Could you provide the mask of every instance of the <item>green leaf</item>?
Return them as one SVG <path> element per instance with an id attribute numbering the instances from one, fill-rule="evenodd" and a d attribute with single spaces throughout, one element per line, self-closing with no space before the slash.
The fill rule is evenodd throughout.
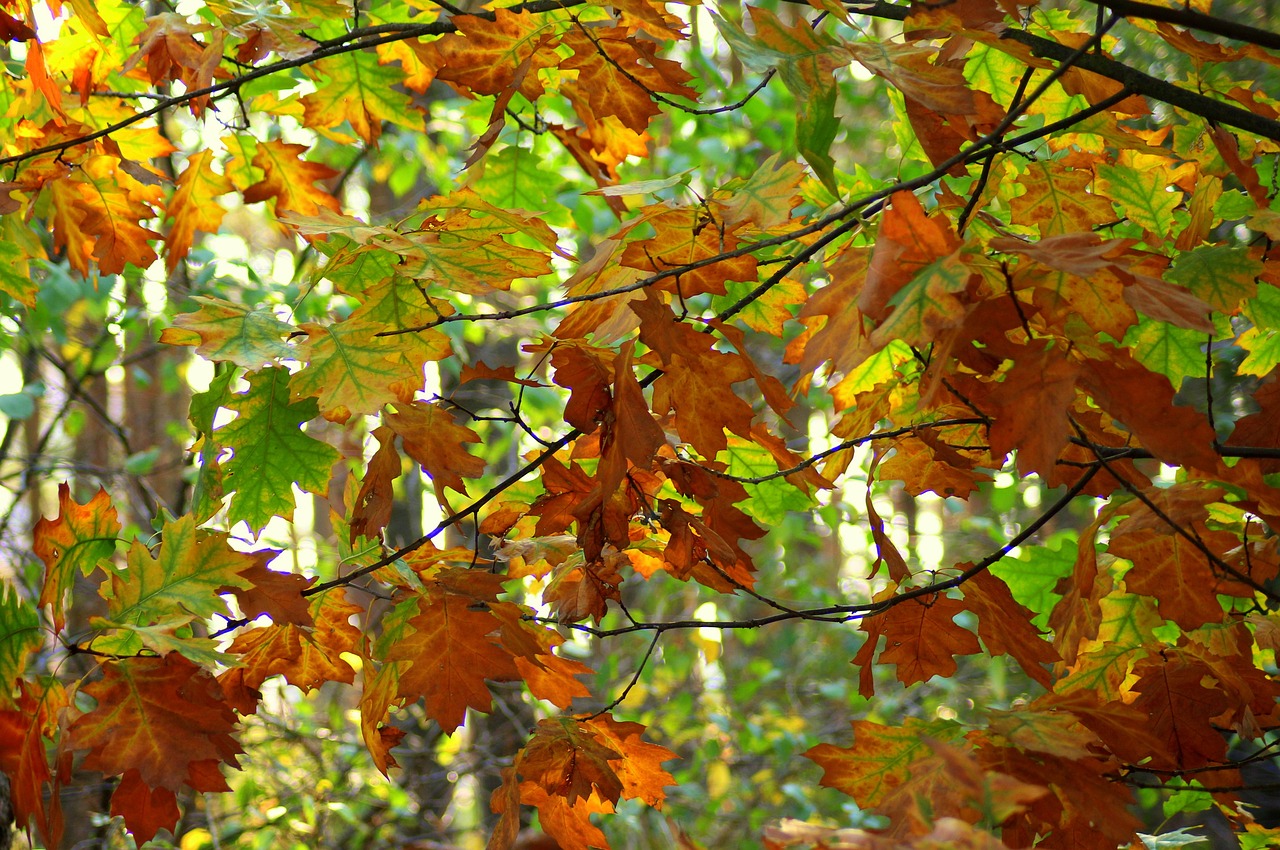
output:
<path id="1" fill-rule="evenodd" d="M 232 398 L 231 385 L 238 375 L 240 370 L 223 366 L 221 372 L 215 375 L 206 391 L 194 394 L 191 399 L 189 418 L 198 438 L 197 469 L 192 496 L 191 511 L 200 523 L 213 516 L 221 507 L 223 496 L 223 472 L 220 461 L 221 446 L 214 432 L 214 421 L 218 410 Z"/>
<path id="2" fill-rule="evenodd" d="M 35 411 L 35 399 L 29 394 L 25 392 L 0 395 L 0 413 L 11 419 L 23 420 L 33 415 Z"/>
<path id="3" fill-rule="evenodd" d="M 1007 108 L 1012 102 L 1025 67 L 1022 63 L 1007 53 L 977 42 L 970 51 L 964 69 L 964 75 L 976 90 L 988 92 L 997 103 Z"/>
<path id="4" fill-rule="evenodd" d="M 311 67 L 316 73 L 324 78 L 315 92 L 302 98 L 305 123 L 311 127 L 332 128 L 346 121 L 366 143 L 374 144 L 381 134 L 381 122 L 386 121 L 412 131 L 422 131 L 424 127 L 422 114 L 403 90 L 404 74 L 399 68 L 379 64 L 377 55 L 367 51 L 350 51 L 316 61 Z"/>
<path id="5" fill-rule="evenodd" d="M 1162 237 L 1168 234 L 1174 223 L 1173 212 L 1183 200 L 1183 194 L 1167 186 L 1152 173 L 1131 167 L 1100 164 L 1097 168 L 1098 179 L 1095 183 L 1095 191 L 1111 200 L 1121 215 L 1138 225 Z"/>
<path id="6" fill-rule="evenodd" d="M 1052 591 L 1058 581 L 1072 572 L 1077 554 L 1075 538 L 1059 538 L 1056 545 L 1040 545 L 1023 548 L 1018 558 L 1005 558 L 990 568 L 990 572 L 1005 583 L 1016 601 L 1037 614 L 1031 623 L 1040 629 L 1047 629 L 1048 615 L 1060 597 Z"/>
<path id="7" fill-rule="evenodd" d="M 1248 353 L 1237 369 L 1240 374 L 1263 377 L 1271 373 L 1280 363 L 1280 331 L 1269 329 L 1252 328 L 1241 335 L 1236 343 Z"/>
<path id="8" fill-rule="evenodd" d="M 235 491 L 229 510 L 231 522 L 245 520 L 256 533 L 276 516 L 291 520 L 294 508 L 293 485 L 316 495 L 325 496 L 333 467 L 342 457 L 336 449 L 302 432 L 301 424 L 317 417 L 318 407 L 315 398 L 289 401 L 290 375 L 285 368 L 271 367 L 249 376 L 250 391 L 237 396 L 226 406 L 239 414 L 238 418 L 216 432 L 223 444 L 233 450 L 234 456 L 225 463 L 224 486 Z"/>
<path id="9" fill-rule="evenodd" d="M 509 145 L 496 152 L 491 152 L 472 168 L 473 176 L 470 184 L 481 198 L 490 203 L 504 208 L 529 210 L 546 214 L 548 222 L 559 226 L 566 224 L 569 218 L 567 207 L 553 199 L 552 193 L 564 180 L 541 167 L 547 157 L 521 145 Z"/>
<path id="10" fill-rule="evenodd" d="M 802 104 L 796 130 L 796 141 L 798 151 L 827 189 L 838 197 L 840 193 L 834 170 L 834 160 L 830 154 L 830 149 L 842 124 L 836 117 L 834 111 L 837 95 L 836 87 L 832 86 L 823 89 Z"/>
<path id="11" fill-rule="evenodd" d="M 1257 287 L 1256 295 L 1243 305 L 1243 313 L 1256 328 L 1272 330 L 1280 330 L 1280 288 L 1269 284 L 1262 284 Z"/>
<path id="12" fill-rule="evenodd" d="M 752 498 L 740 503 L 742 510 L 763 524 L 776 526 L 782 523 L 789 513 L 806 511 L 812 508 L 815 500 L 781 477 L 758 483 L 747 483 L 743 485 Z M 752 441 L 730 435 L 727 448 L 718 456 L 727 462 L 729 474 L 745 478 L 756 478 L 778 472 L 779 467 L 767 450 Z"/>
<path id="13" fill-rule="evenodd" d="M 163 625 L 142 625 L 120 622 L 107 618 L 95 618 L 92 622 L 95 627 L 117 630 L 113 633 L 96 639 L 93 646 L 96 651 L 122 655 L 136 655 L 145 648 L 161 656 L 174 651 L 198 665 L 211 668 L 216 666 L 235 667 L 241 664 L 238 656 L 218 650 L 219 641 L 215 639 L 189 636 L 178 636 L 173 633 L 173 621 Z"/>
<path id="14" fill-rule="evenodd" d="M 1180 254 L 1173 267 L 1165 276 L 1167 280 L 1184 286 L 1195 295 L 1224 313 L 1233 314 L 1239 310 L 1242 301 L 1254 298 L 1258 292 L 1257 277 L 1264 270 L 1261 261 L 1252 257 L 1247 248 L 1217 245 L 1200 247 Z"/>
<path id="15" fill-rule="evenodd" d="M 229 548 L 227 533 L 197 529 L 194 516 L 189 514 L 164 524 L 160 548 L 156 557 L 138 540 L 133 541 L 127 556 L 127 570 L 111 574 L 109 587 L 102 591 L 111 619 L 121 623 L 149 625 L 174 621 L 185 625 L 192 617 L 205 618 L 229 612 L 219 592 L 221 588 L 251 588 L 253 583 L 238 574 L 258 562 L 253 556 Z"/>
<path id="16" fill-rule="evenodd" d="M 1183 379 L 1190 377 L 1204 377 L 1206 369 L 1205 347 L 1209 341 L 1206 334 L 1200 331 L 1180 328 L 1165 322 L 1140 317 L 1138 324 L 1130 326 L 1122 344 L 1132 349 L 1136 360 L 1149 369 L 1166 375 L 1175 389 L 1181 386 Z"/>
<path id="17" fill-rule="evenodd" d="M 319 274 L 334 283 L 340 291 L 352 295 L 358 295 L 367 287 L 387 279 L 396 274 L 396 264 L 399 258 L 390 250 L 365 248 L 345 236 L 332 236 L 325 241 L 314 243 L 313 247 L 329 259 Z"/>
<path id="18" fill-rule="evenodd" d="M 43 638 L 40 631 L 38 614 L 33 604 L 19 595 L 17 587 L 6 584 L 0 586 L 0 708 L 10 705 L 14 682 L 26 673 L 26 661 L 29 655 L 43 645 Z"/>
<path id="19" fill-rule="evenodd" d="M 293 326 L 276 318 L 268 305 L 250 308 L 221 299 L 197 296 L 194 300 L 201 305 L 198 311 L 176 315 L 173 327 L 199 336 L 198 353 L 212 361 L 228 361 L 253 371 L 275 361 L 295 358 L 295 351 L 284 339 L 294 330 Z M 162 342 L 179 343 L 183 341 L 173 329 L 167 329 L 161 337 Z"/>

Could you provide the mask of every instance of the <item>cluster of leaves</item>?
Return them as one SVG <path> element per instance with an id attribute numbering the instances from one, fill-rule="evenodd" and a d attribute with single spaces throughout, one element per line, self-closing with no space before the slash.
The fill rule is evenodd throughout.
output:
<path id="1" fill-rule="evenodd" d="M 54 270 L 169 284 L 176 314 L 158 339 L 217 365 L 208 387 L 190 400 L 193 475 L 189 498 L 150 512 L 156 538 L 124 534 L 113 495 L 58 488 L 57 516 L 35 523 L 32 550 L 44 567 L 37 593 L 0 594 L 0 757 L 20 820 L 56 847 L 63 826 L 58 790 L 76 768 L 118 778 L 109 806 L 141 844 L 179 822 L 179 791 L 221 792 L 243 752 L 236 732 L 276 677 L 306 693 L 333 681 L 357 688 L 361 734 L 379 770 L 396 767 L 396 712 L 416 702 L 446 732 L 491 707 L 490 682 L 518 682 L 557 713 L 539 720 L 493 795 L 492 849 L 511 846 L 525 805 L 565 849 L 608 846 L 596 821 L 625 799 L 660 808 L 673 754 L 605 707 L 574 714 L 589 668 L 560 651 L 570 631 L 599 640 L 693 629 L 782 629 L 797 621 L 856 623 L 866 639 L 852 659 L 864 698 L 887 666 L 905 686 L 955 674 L 963 655 L 1008 655 L 1035 684 L 1033 697 L 980 721 L 855 722 L 851 746 L 823 743 L 807 752 L 831 785 L 890 822 L 878 833 L 783 822 L 765 831 L 768 846 L 1113 848 L 1137 840 L 1131 786 L 1175 780 L 1204 790 L 1187 805 L 1221 808 L 1248 841 L 1272 843 L 1278 835 L 1236 808 L 1244 763 L 1268 756 L 1280 718 L 1275 672 L 1280 452 L 1280 278 L 1275 267 L 1280 104 L 1242 78 L 1277 65 L 1277 34 L 1208 15 L 1208 4 L 1091 0 L 1087 15 L 1016 0 L 839 4 L 709 11 L 653 0 L 541 0 L 467 13 L 447 3 L 230 2 L 153 13 L 128 3 L 0 4 L 11 71 L 3 86 L 0 289 L 14 327 L 41 308 Z M 987 557 L 934 570 L 910 563 L 870 498 L 877 482 L 963 501 L 1001 470 L 1060 493 Z M 862 596 L 814 607 L 780 601 L 785 564 L 757 564 L 770 526 L 863 479 L 876 558 Z M 395 222 L 364 221 L 341 189 L 364 153 L 425 136 L 441 85 L 485 105 L 463 176 Z M 791 136 L 746 176 L 683 174 L 623 184 L 627 163 L 662 154 L 660 124 L 683 112 L 729 122 L 775 79 L 792 103 Z M 299 280 L 261 297 L 214 288 L 180 299 L 200 237 L 225 229 L 227 211 L 256 203 L 315 259 Z M 261 535 L 309 494 L 330 498 L 339 555 L 314 572 L 282 570 Z M 552 140 L 612 221 L 521 206 L 537 164 L 511 168 L 525 136 Z M 652 616 L 625 604 L 626 588 L 663 577 L 758 604 L 755 615 L 718 621 Z M 897 169 L 846 160 L 857 116 L 837 112 L 853 69 L 892 104 Z M 757 83 L 739 102 L 695 108 L 713 65 L 686 45 L 690 20 L 708 21 Z M 1020 581 L 993 569 L 1079 498 L 1096 505 L 1073 559 L 1031 557 Z M 406 462 L 429 475 L 444 519 L 398 549 L 387 536 Z M 509 392 L 509 412 L 491 417 L 426 389 L 441 369 Z M 466 358 L 466 330 L 522 338 L 521 360 L 493 366 Z M 1178 79 L 1121 63 L 1138 45 L 1177 58 Z M 83 676 L 39 675 L 48 651 L 93 658 Z M 830 411 L 829 445 L 813 445 L 796 407 Z M 482 454 L 502 430 L 523 455 L 511 470 Z M 67 622 L 86 579 L 99 607 L 81 631 Z M 555 418 L 530 422 L 523 400 L 538 393 L 559 400 Z M 1232 736 L 1259 750 L 1244 761 L 1229 754 Z"/>

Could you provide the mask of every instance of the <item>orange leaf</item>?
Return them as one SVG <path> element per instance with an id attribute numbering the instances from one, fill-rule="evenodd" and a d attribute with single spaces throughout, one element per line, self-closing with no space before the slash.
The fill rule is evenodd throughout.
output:
<path id="1" fill-rule="evenodd" d="M 909 192 L 899 191 L 892 196 L 891 205 L 883 215 L 864 284 L 858 295 L 857 306 L 862 313 L 880 322 L 888 316 L 891 301 L 904 286 L 912 281 L 920 271 L 933 262 L 950 255 L 959 247 L 959 242 L 948 226 L 926 215 L 917 198 Z"/>
<path id="2" fill-rule="evenodd" d="M 632 302 L 631 308 L 641 319 L 641 339 L 662 358 L 664 374 L 654 385 L 653 411 L 660 416 L 674 408 L 676 431 L 705 458 L 713 458 L 727 447 L 725 428 L 743 437 L 750 437 L 753 414 L 751 406 L 733 392 L 731 384 L 749 379 L 750 372 L 741 356 L 712 350 L 713 338 L 675 320 L 671 309 L 651 292 L 645 300 Z"/>
<path id="3" fill-rule="evenodd" d="M 336 198 L 314 184 L 336 177 L 338 172 L 324 165 L 302 159 L 302 155 L 309 150 L 305 145 L 291 144 L 276 139 L 258 142 L 252 164 L 264 171 L 264 179 L 243 190 L 244 203 L 253 203 L 274 198 L 276 213 L 293 212 L 306 216 L 315 215 L 324 207 L 339 212 L 340 206 Z"/>
<path id="4" fill-rule="evenodd" d="M 702 208 L 683 207 L 660 213 L 647 219 L 656 231 L 653 237 L 628 243 L 620 261 L 623 265 L 653 274 L 705 260 L 734 250 L 741 244 L 732 229 L 717 221 Z M 667 278 L 654 285 L 651 289 L 673 292 L 685 298 L 706 293 L 724 295 L 726 281 L 757 281 L 757 265 L 754 256 L 748 254 L 723 260 Z"/>
<path id="5" fill-rule="evenodd" d="M 21 682 L 16 710 L 0 710 L 0 770 L 9 778 L 14 822 L 22 829 L 33 819 L 47 846 L 56 847 L 60 845 L 62 826 L 58 777 L 51 771 L 46 750 L 45 731 L 54 712 L 52 703 L 57 702 L 47 693 L 37 698 L 27 682 Z"/>
<path id="6" fill-rule="evenodd" d="M 280 553 L 276 550 L 264 550 L 251 553 L 255 560 L 253 564 L 239 572 L 239 577 L 251 583 L 250 587 L 229 587 L 224 589 L 234 595 L 244 616 L 251 618 L 266 614 L 278 625 L 290 624 L 306 627 L 314 626 L 314 621 L 308 603 L 302 592 L 315 582 L 315 578 L 269 569 L 266 564 Z"/>
<path id="7" fill-rule="evenodd" d="M 151 840 L 160 829 L 174 830 L 180 817 L 176 794 L 168 788 L 151 788 L 143 781 L 139 770 L 131 769 L 126 771 L 111 797 L 110 814 L 124 818 L 126 827 L 139 846 Z"/>
<path id="8" fill-rule="evenodd" d="M 804 344 L 803 355 L 798 358 L 801 374 L 811 372 L 826 361 L 831 361 L 834 372 L 845 373 L 859 364 L 861 354 L 867 353 L 865 320 L 861 311 L 854 306 L 864 286 L 871 256 L 870 249 L 850 245 L 843 248 L 826 266 L 830 282 L 807 299 L 796 318 L 810 329 L 816 329 Z M 827 317 L 821 325 L 818 317 Z"/>
<path id="9" fill-rule="evenodd" d="M 1001 382 L 992 388 L 984 408 L 996 420 L 990 431 L 991 454 L 1003 458 L 1011 449 L 1018 449 L 1018 469 L 1025 475 L 1033 473 L 1048 476 L 1072 433 L 1069 421 L 1069 411 L 1075 399 L 1075 384 L 1079 369 L 1057 349 L 1045 348 L 1031 351 L 1015 360 Z"/>
<path id="10" fill-rule="evenodd" d="M 1224 612 L 1216 594 L 1225 592 L 1200 547 L 1168 528 L 1112 535 L 1109 550 L 1112 554 L 1133 561 L 1135 567 L 1125 574 L 1125 584 L 1129 591 L 1153 597 L 1162 616 L 1175 622 L 1184 629 L 1192 630 L 1208 623 L 1222 622 Z M 1200 541 L 1220 556 L 1239 544 L 1234 534 L 1200 529 L 1197 534 Z"/>
<path id="11" fill-rule="evenodd" d="M 360 607 L 347 601 L 342 587 L 328 590 L 311 598 L 309 614 L 315 625 L 311 628 L 290 624 L 259 627 L 239 634 L 228 651 L 239 655 L 245 666 L 227 671 L 222 678 L 236 686 L 256 690 L 271 675 L 282 675 L 286 681 L 306 691 L 313 689 L 327 681 L 354 682 L 355 671 L 340 655 L 354 651 L 362 634 L 350 621 L 350 617 L 363 612 Z"/>
<path id="12" fill-rule="evenodd" d="M 611 741 L 598 735 L 594 728 L 572 718 L 558 717 L 539 721 L 532 738 L 519 755 L 517 765 L 522 778 L 535 783 L 549 794 L 564 797 L 571 807 L 581 798 L 589 798 L 593 793 L 614 804 L 622 797 L 623 784 L 613 763 L 625 761 L 624 755 L 612 746 Z"/>
<path id="13" fill-rule="evenodd" d="M 65 595 L 71 588 L 76 572 L 88 576 L 114 553 L 117 537 L 121 529 L 116 512 L 106 491 L 100 488 L 91 500 L 83 505 L 74 501 L 68 484 L 61 483 L 58 490 L 59 514 L 56 520 L 40 518 L 33 531 L 33 550 L 46 564 L 46 577 L 38 605 L 51 605 L 55 629 L 60 631 L 64 625 Z"/>
<path id="14" fill-rule="evenodd" d="M 1142 368 L 1121 350 L 1104 344 L 1103 349 L 1111 355 L 1107 360 L 1089 359 L 1080 372 L 1080 385 L 1093 398 L 1094 402 L 1135 434 L 1142 444 L 1167 462 L 1182 463 L 1211 474 L 1227 472 L 1213 447 L 1216 437 L 1203 415 L 1192 409 L 1175 403 L 1173 389 L 1166 378 Z M 1151 410 L 1162 410 L 1161 417 L 1149 416 Z"/>
<path id="15" fill-rule="evenodd" d="M 919 46 L 866 40 L 859 40 L 848 45 L 853 57 L 872 72 L 884 78 L 905 94 L 926 108 L 938 113 L 953 115 L 965 115 L 975 111 L 974 95 L 959 68 L 934 63 L 929 60 L 939 56 L 938 49 Z"/>
<path id="16" fill-rule="evenodd" d="M 918 495 L 926 491 L 932 491 L 943 497 L 952 496 L 965 499 L 981 482 L 991 480 L 987 474 L 976 470 L 976 463 L 943 443 L 927 428 L 915 433 L 894 439 L 895 454 L 880 467 L 881 478 L 902 480 L 908 493 Z"/>
<path id="17" fill-rule="evenodd" d="M 632 358 L 635 342 L 631 341 L 624 345 L 614 363 L 614 396 L 608 410 L 605 414 L 600 436 L 601 458 L 598 474 L 601 498 L 607 500 L 613 496 L 626 474 L 628 461 L 641 469 L 650 467 L 657 452 L 666 442 L 665 432 L 654 420 L 632 367 Z"/>
<path id="18" fill-rule="evenodd" d="M 592 814 L 605 814 L 614 812 L 613 804 L 595 794 L 579 799 L 574 803 L 569 803 L 565 797 L 550 793 L 534 783 L 522 783 L 519 790 L 521 803 L 537 807 L 540 827 L 554 839 L 562 850 L 596 850 L 609 847 L 605 834 L 589 820 Z"/>
<path id="19" fill-rule="evenodd" d="M 88 751 L 82 763 L 84 768 L 118 776 L 135 769 L 147 787 L 175 790 L 186 784 L 198 791 L 222 791 L 228 788 L 219 771 L 207 769 L 225 763 L 236 767 L 240 748 L 233 737 L 236 716 L 225 701 L 219 684 L 206 672 L 175 652 L 161 658 L 128 658 L 102 663 L 103 679 L 85 685 L 81 692 L 97 701 L 96 707 L 72 723 L 69 732 L 71 749 Z"/>
<path id="20" fill-rule="evenodd" d="M 1227 747 L 1225 739 L 1213 726 L 1212 719 L 1226 710 L 1230 704 L 1227 695 L 1217 685 L 1211 669 L 1200 660 L 1172 650 L 1166 650 L 1139 660 L 1132 673 L 1138 677 L 1133 689 L 1139 694 L 1133 705 L 1147 714 L 1151 730 L 1164 744 L 1164 752 L 1150 752 L 1152 767 L 1171 770 L 1180 770 L 1221 763 L 1226 757 Z"/>
<path id="21" fill-rule="evenodd" d="M 476 478 L 484 473 L 485 461 L 468 453 L 464 444 L 480 442 L 480 438 L 473 430 L 456 424 L 452 415 L 442 405 L 418 401 L 407 405 L 397 405 L 397 412 L 384 414 L 384 423 L 402 438 L 405 453 L 418 462 L 432 479 L 438 501 L 447 508 L 446 488 L 455 490 L 465 496 L 467 492 L 463 477 Z"/>
<path id="22" fill-rule="evenodd" d="M 622 783 L 621 797 L 628 799 L 641 799 L 647 806 L 659 808 L 665 798 L 665 786 L 677 784 L 672 775 L 661 767 L 662 763 L 676 758 L 676 754 L 667 748 L 643 741 L 641 735 L 645 728 L 642 724 L 631 722 L 619 722 L 608 713 L 586 721 L 585 725 L 591 729 L 599 740 L 624 756 L 622 762 L 614 767 Z"/>
<path id="23" fill-rule="evenodd" d="M 439 582 L 429 583 L 417 599 L 418 614 L 409 621 L 416 631 L 396 643 L 386 661 L 412 661 L 400 674 L 398 695 L 414 699 L 423 698 L 428 715 L 450 734 L 463 722 L 467 707 L 488 712 L 492 699 L 485 680 L 506 681 L 518 680 L 520 676 L 510 651 L 500 645 L 498 634 L 503 624 L 489 609 L 487 600 L 495 599 L 501 578 L 459 570 L 463 575 L 452 577 L 451 582 L 464 582 L 453 588 Z"/>
<path id="24" fill-rule="evenodd" d="M 476 380 L 492 380 L 518 384 L 527 387 L 542 387 L 546 385 L 534 379 L 517 377 L 514 366 L 489 367 L 483 360 L 473 364 L 468 363 L 463 365 L 458 381 L 461 384 Z"/>
<path id="25" fill-rule="evenodd" d="M 91 157 L 78 171 L 79 179 L 73 185 L 78 190 L 77 211 L 68 214 L 77 219 L 81 236 L 92 240 L 92 256 L 103 274 L 121 273 L 127 263 L 144 270 L 158 257 L 147 241 L 161 238 L 159 234 L 142 226 L 141 222 L 156 217 L 156 207 L 161 201 L 162 193 L 158 186 L 146 186 L 134 178 L 122 167 L 122 161 L 113 156 L 102 155 Z"/>
<path id="26" fill-rule="evenodd" d="M 556 65 L 554 29 L 545 24 L 541 17 L 526 13 L 517 14 L 502 8 L 496 10 L 494 20 L 488 20 L 469 15 L 458 15 L 451 20 L 458 28 L 457 35 L 448 35 L 435 42 L 437 71 L 435 78 L 454 83 L 459 89 L 480 95 L 497 95 L 513 85 L 530 101 L 536 100 L 544 91 L 537 70 Z M 528 71 L 517 81 L 515 71 L 530 60 Z"/>
<path id="27" fill-rule="evenodd" d="M 393 429 L 385 425 L 374 430 L 373 435 L 378 441 L 379 447 L 369 462 L 362 484 L 351 513 L 349 538 L 352 543 L 361 536 L 371 539 L 376 539 L 391 520 L 394 500 L 393 482 L 402 472 L 401 460 L 395 446 L 395 433 Z"/>
<path id="28" fill-rule="evenodd" d="M 177 188 L 167 207 L 167 214 L 173 222 L 166 241 L 166 269 L 170 274 L 187 255 L 197 230 L 209 233 L 216 233 L 226 212 L 216 201 L 217 196 L 231 192 L 234 188 L 227 177 L 214 171 L 211 166 L 213 151 L 206 149 L 193 154 L 187 161 L 187 167 L 177 180 Z"/>
<path id="29" fill-rule="evenodd" d="M 638 133 L 645 132 L 651 118 L 659 113 L 659 107 L 651 95 L 655 92 L 697 100 L 697 92 L 686 85 L 692 77 L 679 63 L 656 56 L 657 45 L 625 27 L 599 28 L 579 27 L 565 34 L 562 43 L 573 51 L 573 56 L 561 63 L 562 71 L 578 71 L 578 84 L 594 117 L 616 116 L 626 127 Z"/>
<path id="30" fill-rule="evenodd" d="M 590 675 L 594 671 L 583 663 L 550 652 L 533 657 L 532 661 L 517 655 L 514 660 L 521 677 L 536 698 L 550 702 L 562 709 L 568 709 L 575 698 L 589 697 L 592 693 L 579 677 Z"/>

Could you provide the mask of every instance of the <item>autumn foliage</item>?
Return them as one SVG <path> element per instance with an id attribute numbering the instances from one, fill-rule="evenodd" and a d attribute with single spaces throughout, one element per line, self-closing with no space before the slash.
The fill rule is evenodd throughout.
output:
<path id="1" fill-rule="evenodd" d="M 1280 65 L 1280 35 L 1194 2 L 968 0 L 699 6 L 653 0 L 533 0 L 515 5 L 330 1 L 183 3 L 168 11 L 121 2 L 0 1 L 7 74 L 0 90 L 0 286 L 6 335 L 65 311 L 55 283 L 86 279 L 153 324 L 116 352 L 126 368 L 134 346 L 212 365 L 185 423 L 188 479 L 163 496 L 123 426 L 130 479 L 38 467 L 39 441 L 8 513 L 29 519 L 33 584 L 12 579 L 0 593 L 0 758 L 20 823 L 53 848 L 63 831 L 60 790 L 80 770 L 112 780 L 110 807 L 140 844 L 177 825 L 190 792 L 221 792 L 251 752 L 240 732 L 271 688 L 347 685 L 371 763 L 395 777 L 400 713 L 413 704 L 448 733 L 491 709 L 493 683 L 519 683 L 542 707 L 523 747 L 505 755 L 489 848 L 507 849 L 530 814 L 567 850 L 607 847 L 603 817 L 626 801 L 662 808 L 677 754 L 628 717 L 624 698 L 646 670 L 606 684 L 563 646 L 571 634 L 601 643 L 639 632 L 661 641 L 695 628 L 783 630 L 809 620 L 863 636 L 848 671 L 862 697 L 953 676 L 970 655 L 1007 655 L 1027 678 L 1027 697 L 969 723 L 946 717 L 868 721 L 805 752 L 829 785 L 888 825 L 869 830 L 783 819 L 748 837 L 772 848 L 1111 848 L 1139 845 L 1132 787 L 1181 783 L 1257 847 L 1280 839 L 1236 803 L 1279 730 L 1280 322 L 1279 100 L 1258 80 Z M 997 474 L 1039 484 L 1046 502 L 982 555 L 935 569 L 915 562 L 874 493 L 980 500 Z M 847 496 L 872 540 L 873 564 L 849 585 L 841 562 L 822 565 L 838 604 L 792 605 L 777 589 L 789 566 L 767 549 L 775 525 Z M 447 104 L 462 97 L 485 116 L 437 185 L 418 179 L 397 215 L 379 214 L 350 185 L 393 180 L 395 146 L 439 132 Z M 775 97 L 778 150 L 753 147 L 754 167 L 737 174 L 708 158 L 662 174 L 678 118 L 731 127 L 763 96 Z M 290 281 L 260 271 L 237 288 L 200 276 L 218 233 L 243 232 L 306 257 Z M 630 607 L 631 589 L 667 576 L 699 599 L 742 597 L 753 614 L 715 622 Z M 428 476 L 442 520 L 403 546 L 387 533 L 409 469 Z M 64 333 L 61 388 L 40 404 L 92 404 L 101 351 Z M 332 545 L 305 569 L 268 542 L 302 514 Z M 555 150 L 574 189 L 529 207 L 539 164 L 518 159 L 536 144 Z M 864 119 L 847 111 L 853 86 L 888 117 L 877 159 L 859 159 Z M 1037 557 L 1038 534 L 1086 509 L 1066 561 Z M 474 410 L 437 383 L 441 373 L 511 399 L 496 415 Z M 505 334 L 521 345 L 505 364 L 472 358 L 468 341 Z M 526 411 L 536 396 L 557 411 L 544 422 Z"/>

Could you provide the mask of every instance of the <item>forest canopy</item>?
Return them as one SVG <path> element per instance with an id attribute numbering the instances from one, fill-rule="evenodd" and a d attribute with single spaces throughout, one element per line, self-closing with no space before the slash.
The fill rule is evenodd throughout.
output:
<path id="1" fill-rule="evenodd" d="M 147 0 L 0 0 L 0 417 L 0 760 L 17 826 L 38 846 L 511 848 L 531 824 L 562 848 L 1132 848 L 1185 845 L 1199 828 L 1246 848 L 1277 846 L 1280 738 L 1280 269 L 1280 40 L 1267 3 L 1168 0 L 666 3 L 655 0 Z"/>

